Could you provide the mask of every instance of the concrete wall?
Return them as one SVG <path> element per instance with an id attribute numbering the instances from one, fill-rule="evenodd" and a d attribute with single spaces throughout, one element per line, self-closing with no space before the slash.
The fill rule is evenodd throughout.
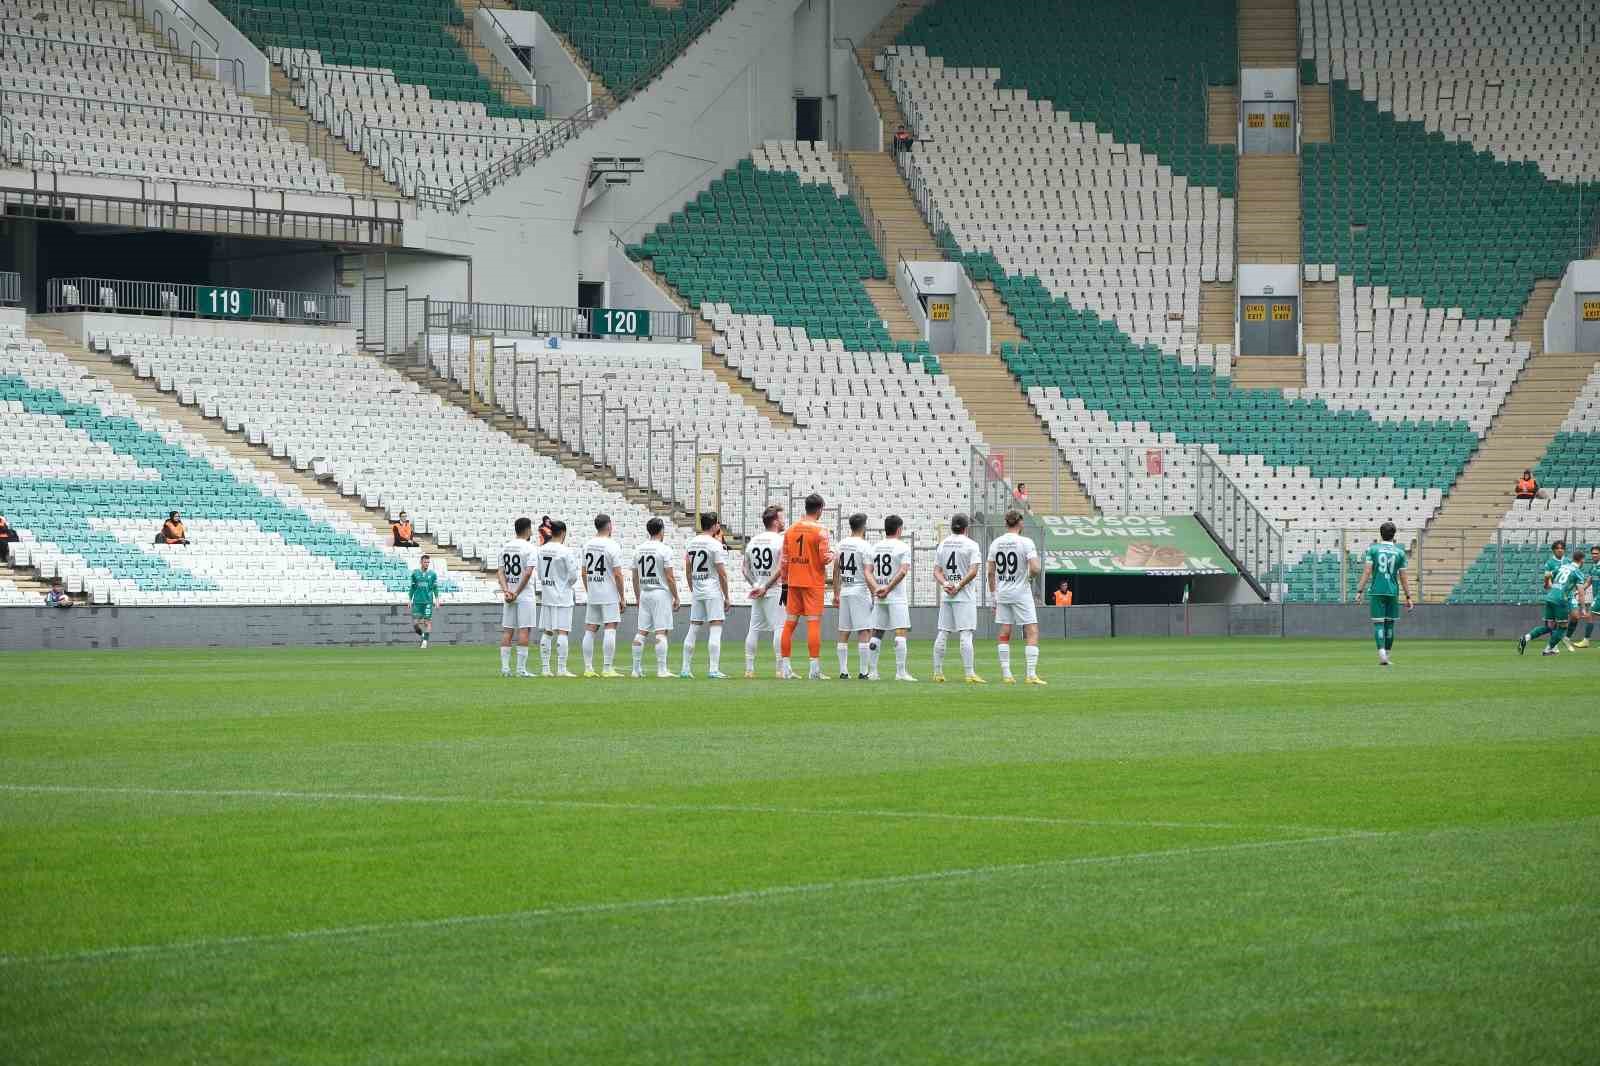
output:
<path id="1" fill-rule="evenodd" d="M 991 320 L 979 294 L 965 268 L 958 271 L 954 313 L 956 320 L 956 351 L 960 353 L 985 354 L 990 352 L 992 343 Z"/>
<path id="2" fill-rule="evenodd" d="M 0 608 L 0 651 L 62 649 L 382 644 L 413 642 L 407 607 L 328 606 L 324 607 L 181 607 L 147 608 L 81 607 L 65 611 L 32 607 Z M 1039 609 L 1041 632 L 1046 638 L 1163 637 L 1280 637 L 1370 640 L 1371 629 L 1366 606 L 1193 604 L 1186 606 L 1092 606 Z M 1425 605 L 1402 617 L 1400 639 L 1511 640 L 1535 619 L 1527 607 Z M 493 605 L 441 607 L 435 619 L 435 644 L 488 644 L 499 639 L 500 607 Z M 737 657 L 746 632 L 749 610 L 735 606 L 724 630 L 725 653 Z M 936 625 L 936 609 L 912 608 L 913 633 L 924 639 L 932 635 Z M 625 612 L 621 627 L 624 641 L 631 641 L 637 622 L 632 610 Z M 994 628 L 990 612 L 980 612 L 980 639 L 992 639 Z M 675 646 L 686 632 L 686 613 L 681 611 L 673 638 Z M 824 632 L 832 635 L 837 620 L 830 609 L 824 619 Z"/>
<path id="3" fill-rule="evenodd" d="M 884 151 L 886 131 L 864 74 L 853 52 L 847 48 L 835 48 L 832 53 L 838 116 L 837 137 L 840 147 L 847 150 Z"/>
<path id="4" fill-rule="evenodd" d="M 1298 71 L 1292 67 L 1282 68 L 1243 68 L 1240 72 L 1240 100 L 1244 102 L 1262 101 L 1291 102 L 1297 100 L 1298 84 Z"/>
<path id="5" fill-rule="evenodd" d="M 1577 349 L 1578 295 L 1600 292 L 1600 260 L 1576 260 L 1568 264 L 1544 320 L 1544 350 L 1548 352 L 1573 352 Z"/>
<path id="6" fill-rule="evenodd" d="M 270 63 L 262 52 L 240 31 L 206 0 L 182 0 L 182 11 L 170 0 L 146 0 L 145 16 L 153 33 L 160 24 L 162 37 L 170 43 L 174 40 L 167 32 L 175 33 L 178 51 L 185 56 L 190 55 L 192 42 L 199 42 L 199 55 L 206 58 L 220 57 L 226 60 L 238 60 L 242 66 L 242 85 L 233 85 L 232 63 L 219 64 L 218 79 L 229 86 L 251 94 L 264 95 L 270 92 Z M 196 31 L 191 19 L 210 33 L 210 37 Z M 220 44 L 216 50 L 212 46 L 212 37 Z"/>
<path id="7" fill-rule="evenodd" d="M 802 0 L 740 0 L 651 87 L 569 144 L 455 214 L 423 208 L 418 224 L 407 227 L 407 243 L 432 250 L 476 256 L 476 296 L 478 300 L 568 305 L 574 303 L 576 275 L 603 280 L 607 272 L 612 230 L 631 242 L 664 219 L 765 139 L 792 136 L 794 115 L 795 13 Z M 612 155 L 643 158 L 646 174 L 628 186 L 614 188 L 585 211 L 579 234 L 572 232 L 590 159 Z"/>
<path id="8" fill-rule="evenodd" d="M 512 10 L 496 10 L 496 16 L 512 37 L 516 45 L 533 49 L 533 76 L 537 84 L 547 86 L 549 115 L 552 119 L 568 117 L 589 104 L 592 97 L 592 87 L 587 78 L 563 47 L 542 16 L 535 12 Z"/>
<path id="9" fill-rule="evenodd" d="M 537 100 L 534 75 L 516 56 L 511 46 L 518 42 L 510 27 L 500 20 L 498 10 L 486 7 L 479 7 L 475 14 L 472 28 L 475 41 L 486 50 L 500 63 L 509 79 L 523 88 L 531 99 Z"/>
<path id="10" fill-rule="evenodd" d="M 608 294 L 608 306 L 627 309 L 644 309 L 663 312 L 678 312 L 682 310 L 621 249 L 614 245 L 609 249 L 607 259 L 609 279 Z"/>

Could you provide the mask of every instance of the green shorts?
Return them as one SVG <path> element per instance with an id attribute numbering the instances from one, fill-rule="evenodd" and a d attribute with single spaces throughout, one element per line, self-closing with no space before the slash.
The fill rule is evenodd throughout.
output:
<path id="1" fill-rule="evenodd" d="M 1370 616 L 1373 621 L 1382 621 L 1398 620 L 1400 613 L 1399 596 L 1371 595 L 1369 598 Z"/>
<path id="2" fill-rule="evenodd" d="M 432 603 L 421 604 L 413 603 L 411 608 L 412 618 L 420 620 L 431 620 L 434 607 Z"/>
<path id="3" fill-rule="evenodd" d="M 1571 612 L 1570 600 L 1562 599 L 1558 600 L 1546 599 L 1544 603 L 1543 619 L 1548 622 L 1553 621 L 1566 622 Z"/>

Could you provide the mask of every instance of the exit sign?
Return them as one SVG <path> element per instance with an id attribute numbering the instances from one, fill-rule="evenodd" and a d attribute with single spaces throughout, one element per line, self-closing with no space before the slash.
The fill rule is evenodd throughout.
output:
<path id="1" fill-rule="evenodd" d="M 197 290 L 196 313 L 202 316 L 233 318 L 249 318 L 253 316 L 253 305 L 254 291 L 250 289 L 211 287 L 201 287 Z"/>

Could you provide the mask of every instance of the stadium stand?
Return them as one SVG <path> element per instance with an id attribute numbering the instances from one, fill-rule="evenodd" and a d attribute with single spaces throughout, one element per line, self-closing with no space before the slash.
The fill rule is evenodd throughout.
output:
<path id="1" fill-rule="evenodd" d="M 0 578 L 0 606 L 12 606 L 33 607 L 44 606 L 44 595 L 36 591 L 20 589 L 12 580 L 5 578 Z"/>
<path id="2" fill-rule="evenodd" d="M 374 530 L 329 510 L 268 473 L 161 419 L 15 327 L 0 329 L 0 400 L 5 406 L 6 464 L 0 468 L 0 490 L 21 540 L 13 546 L 14 564 L 65 580 L 68 590 L 110 604 L 400 603 L 416 553 L 386 548 Z M 192 545 L 172 548 L 153 541 L 162 520 L 173 508 L 185 513 Z M 487 584 L 469 575 L 450 575 L 446 600 L 488 602 L 494 594 Z"/>
<path id="3" fill-rule="evenodd" d="M 1447 142 L 1462 142 L 1503 162 L 1532 162 L 1549 179 L 1573 182 L 1600 180 L 1600 120 L 1592 107 L 1600 79 L 1593 57 L 1593 7 L 1577 0 L 1535 3 L 1471 2 L 1442 5 L 1421 0 L 1300 0 L 1302 74 L 1320 83 L 1345 83 L 1345 93 L 1358 92 L 1364 101 Z M 1591 27 L 1587 41 L 1580 29 L 1587 23 Z"/>
<path id="4" fill-rule="evenodd" d="M 730 6 L 733 0 L 683 0 L 675 5 L 658 4 L 645 0 L 516 0 L 519 9 L 539 12 L 553 29 L 562 34 L 612 93 L 619 95 L 642 76 L 671 60 L 683 44 L 682 38 L 699 19 Z"/>
<path id="5" fill-rule="evenodd" d="M 240 95 L 216 80 L 195 76 L 190 66 L 141 31 L 135 21 L 108 4 L 41 7 L 16 0 L 0 0 L 0 32 L 5 35 L 4 55 L 0 59 L 0 88 L 6 116 L 16 126 L 6 144 L 8 156 L 26 167 L 70 173 L 338 193 L 345 183 Z M 21 148 L 24 133 L 30 144 Z"/>
<path id="6" fill-rule="evenodd" d="M 394 514 L 407 510 L 419 531 L 473 559 L 489 559 L 507 539 L 516 517 L 549 513 L 568 520 L 574 547 L 589 535 L 588 521 L 597 512 L 609 513 L 616 522 L 618 540 L 626 550 L 643 540 L 648 511 L 616 493 L 608 491 L 425 390 L 371 356 L 323 344 L 301 344 L 148 333 L 121 332 L 100 338 L 115 358 L 131 359 L 135 372 L 256 443 L 263 443 L 298 468 L 336 479 L 341 492 Z"/>

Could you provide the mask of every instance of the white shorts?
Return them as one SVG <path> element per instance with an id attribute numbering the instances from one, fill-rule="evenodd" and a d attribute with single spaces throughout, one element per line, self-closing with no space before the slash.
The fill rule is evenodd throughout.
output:
<path id="1" fill-rule="evenodd" d="M 1037 624 L 1036 606 L 1032 598 L 1018 602 L 998 603 L 995 607 L 995 620 L 997 625 L 1032 625 Z"/>
<path id="2" fill-rule="evenodd" d="M 725 621 L 725 604 L 720 594 L 713 596 L 702 597 L 698 596 L 693 598 L 691 605 L 690 620 L 691 624 L 696 624 Z"/>
<path id="3" fill-rule="evenodd" d="M 778 632 L 784 623 L 786 613 L 783 606 L 779 601 L 780 597 L 776 594 L 771 594 L 752 601 L 749 630 L 760 633 Z"/>
<path id="4" fill-rule="evenodd" d="M 590 602 L 586 608 L 586 625 L 601 625 L 614 624 L 620 622 L 620 606 L 615 603 L 598 603 Z"/>
<path id="5" fill-rule="evenodd" d="M 977 631 L 977 604 L 974 600 L 952 601 L 947 599 L 940 602 L 937 629 L 943 632 L 956 632 Z"/>
<path id="6" fill-rule="evenodd" d="M 537 627 L 538 609 L 535 597 L 530 594 L 525 594 L 513 602 L 503 603 L 502 628 L 509 630 L 531 629 Z"/>
<path id="7" fill-rule="evenodd" d="M 640 598 L 638 614 L 638 632 L 670 632 L 674 627 L 674 617 L 672 607 L 672 597 L 670 591 L 665 589 L 646 590 Z"/>
<path id="8" fill-rule="evenodd" d="M 559 631 L 570 632 L 571 628 L 573 607 L 569 605 L 563 606 L 545 605 L 540 608 L 539 619 L 539 627 L 543 630 L 549 632 Z"/>
<path id="9" fill-rule="evenodd" d="M 866 595 L 841 594 L 838 601 L 838 628 L 840 632 L 853 633 L 873 629 L 874 601 Z"/>
<path id="10" fill-rule="evenodd" d="M 874 604 L 872 628 L 884 632 L 910 628 L 909 604 L 905 602 L 891 602 L 880 600 Z"/>

